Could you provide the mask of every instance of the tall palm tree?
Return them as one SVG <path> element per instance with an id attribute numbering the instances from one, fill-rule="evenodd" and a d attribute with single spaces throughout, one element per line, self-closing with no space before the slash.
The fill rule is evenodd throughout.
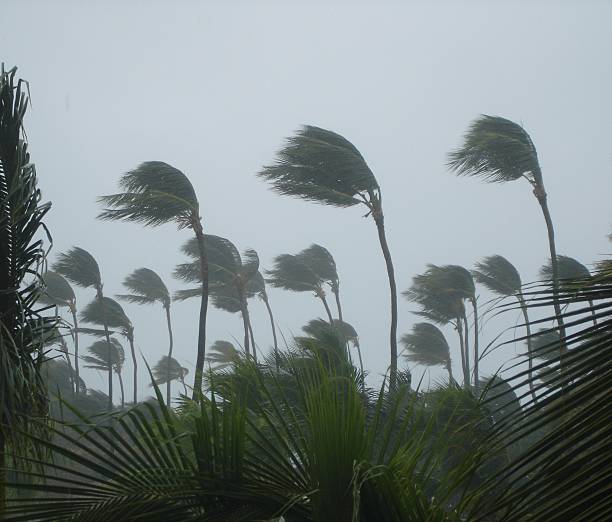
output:
<path id="1" fill-rule="evenodd" d="M 275 322 L 272 310 L 266 290 L 265 280 L 260 271 L 257 271 L 249 280 L 247 287 L 248 293 L 259 297 L 264 302 L 269 316 L 273 338 L 274 351 L 276 364 L 278 370 L 279 361 L 278 344 L 277 339 Z"/>
<path id="2" fill-rule="evenodd" d="M 256 353 L 248 309 L 248 299 L 253 296 L 249 289 L 249 281 L 257 273 L 259 266 L 259 259 L 257 253 L 251 249 L 245 251 L 242 256 L 232 242 L 225 238 L 219 236 L 207 234 L 204 239 L 208 256 L 209 276 L 209 292 L 214 306 L 230 313 L 241 313 L 243 319 L 244 333 L 244 346 L 246 353 L 250 355 L 250 345 L 253 344 L 253 354 L 256 359 Z M 174 273 L 175 277 L 186 282 L 200 282 L 200 275 L 196 266 L 197 260 L 178 265 Z M 183 245 L 182 251 L 194 260 L 197 254 L 195 240 L 189 240 Z M 200 291 L 200 287 L 193 289 L 183 290 L 176 292 L 175 299 L 182 300 L 198 295 Z"/>
<path id="3" fill-rule="evenodd" d="M 84 356 L 85 368 L 90 368 L 108 372 L 115 372 L 119 378 L 121 397 L 121 406 L 123 409 L 125 402 L 124 387 L 122 377 L 122 370 L 125 360 L 125 355 L 123 347 L 116 338 L 112 337 L 108 346 L 106 340 L 99 340 L 93 343 L 87 350 L 92 355 Z"/>
<path id="4" fill-rule="evenodd" d="M 301 251 L 298 255 L 319 277 L 329 285 L 331 290 L 334 295 L 337 307 L 339 321 L 343 321 L 342 309 L 339 294 L 339 278 L 335 261 L 330 252 L 325 248 L 317 244 L 312 244 L 311 246 Z"/>
<path id="5" fill-rule="evenodd" d="M 227 341 L 217 340 L 211 346 L 208 353 L 207 359 L 212 366 L 219 370 L 239 361 L 241 358 L 240 352 L 235 348 L 233 344 Z"/>
<path id="6" fill-rule="evenodd" d="M 584 286 L 592 280 L 592 276 L 590 270 L 584 265 L 572 257 L 562 255 L 558 255 L 557 258 L 559 285 L 564 288 L 570 290 L 579 290 L 581 286 Z M 552 280 L 553 268 L 550 258 L 547 264 L 543 265 L 540 270 L 541 277 L 547 280 Z M 597 312 L 593 307 L 593 300 L 590 300 L 593 325 L 597 327 Z"/>
<path id="7" fill-rule="evenodd" d="M 160 276 L 152 270 L 147 268 L 139 268 L 125 278 L 122 284 L 127 288 L 130 293 L 117 295 L 117 298 L 133 303 L 146 305 L 149 304 L 160 303 L 165 311 L 169 340 L 169 347 L 167 360 L 170 365 L 172 360 L 173 346 L 173 334 L 172 330 L 170 309 L 171 305 L 171 299 L 169 291 Z M 170 378 L 168 377 L 166 384 L 166 401 L 170 405 Z M 168 374 L 169 376 L 172 368 L 168 365 Z"/>
<path id="8" fill-rule="evenodd" d="M 71 330 L 74 343 L 74 365 L 76 380 L 79 381 L 79 348 L 78 329 L 77 308 L 76 297 L 74 291 L 68 281 L 60 274 L 51 270 L 47 270 L 43 276 L 45 290 L 40 299 L 43 304 L 53 305 L 59 308 L 67 308 L 71 314 L 72 318 L 72 328 Z M 77 395 L 79 392 L 78 386 L 75 391 Z"/>
<path id="9" fill-rule="evenodd" d="M 480 262 L 476 262 L 476 270 L 471 271 L 475 280 L 493 292 L 501 296 L 514 297 L 517 299 L 523 315 L 527 336 L 527 343 L 529 363 L 529 373 L 530 377 L 529 382 L 531 395 L 534 402 L 536 402 L 536 396 L 534 388 L 533 369 L 533 355 L 531 331 L 528 310 L 522 290 L 522 283 L 520 275 L 517 269 L 504 257 L 500 255 L 494 255 L 483 258 Z"/>
<path id="10" fill-rule="evenodd" d="M 74 247 L 64 253 L 60 253 L 56 261 L 53 265 L 53 270 L 58 273 L 77 286 L 84 288 L 91 288 L 95 290 L 96 294 L 96 300 L 100 301 L 104 299 L 102 279 L 98 263 L 92 255 L 87 251 L 79 247 Z M 107 345 L 110 351 L 110 335 L 106 318 L 102 315 L 100 323 L 103 327 Z M 112 382 L 112 372 L 109 372 L 108 380 L 109 396 L 108 395 L 109 402 L 108 407 L 109 411 L 113 409 Z"/>
<path id="11" fill-rule="evenodd" d="M 296 292 L 313 292 L 316 297 L 321 300 L 330 323 L 333 323 L 333 317 L 331 311 L 327 302 L 324 288 L 325 280 L 310 267 L 301 255 L 282 254 L 274 258 L 274 265 L 272 269 L 266 271 L 267 278 L 266 281 L 273 287 Z"/>
<path id="12" fill-rule="evenodd" d="M 507 119 L 496 116 L 483 115 L 472 123 L 465 137 L 464 145 L 449 154 L 449 168 L 461 176 L 475 176 L 492 183 L 503 183 L 523 179 L 529 182 L 542 211 L 546 223 L 551 263 L 554 310 L 562 337 L 565 338 L 565 329 L 558 296 L 560 275 L 557 260 L 554 226 L 548 206 L 547 195 L 535 145 L 523 127 Z"/>
<path id="13" fill-rule="evenodd" d="M 161 385 L 165 383 L 169 390 L 171 381 L 178 380 L 183 386 L 185 396 L 187 396 L 187 390 L 184 378 L 188 373 L 188 369 L 181 366 L 177 360 L 168 356 L 163 356 L 152 369 L 153 376 L 156 384 Z M 170 392 L 167 393 L 168 400 L 167 404 L 170 405 Z"/>
<path id="14" fill-rule="evenodd" d="M 137 361 L 134 344 L 134 327 L 121 306 L 117 301 L 107 297 L 101 299 L 97 299 L 89 303 L 81 312 L 81 320 L 84 322 L 99 325 L 105 324 L 108 332 L 108 327 L 114 328 L 119 333 L 125 337 L 129 344 L 131 353 L 133 369 L 133 400 L 135 405 L 138 401 L 137 396 Z M 110 391 L 109 396 L 113 391 L 111 386 Z M 95 330 L 91 332 L 95 334 Z"/>
<path id="15" fill-rule="evenodd" d="M 201 393 L 202 376 L 206 345 L 206 322 L 208 298 L 208 265 L 199 203 L 192 185 L 186 176 L 179 170 L 163 162 L 153 161 L 143 163 L 135 169 L 124 174 L 119 181 L 120 187 L 124 192 L 99 198 L 100 203 L 107 207 L 97 217 L 107 220 L 120 220 L 141 223 L 147 226 L 155 226 L 172 222 L 180 229 L 189 228 L 193 231 L 197 243 L 200 266 L 201 298 L 196 366 L 193 392 L 195 397 Z"/>
<path id="16" fill-rule="evenodd" d="M 395 387 L 397 376 L 397 294 L 394 269 L 385 231 L 381 189 L 373 173 L 356 147 L 345 138 L 331 131 L 313 126 L 305 126 L 293 136 L 287 140 L 287 144 L 279 151 L 275 165 L 264 167 L 259 176 L 272 183 L 273 189 L 279 193 L 319 203 L 340 207 L 348 207 L 362 204 L 367 208 L 376 225 L 380 244 L 386 265 L 390 288 L 391 304 L 390 349 L 390 386 Z"/>
<path id="17" fill-rule="evenodd" d="M 459 335 L 464 383 L 464 387 L 469 387 L 471 382 L 469 350 L 469 326 L 464 301 L 471 301 L 474 312 L 474 369 L 475 383 L 477 383 L 479 353 L 478 352 L 478 318 L 474 283 L 471 274 L 464 268 L 457 265 L 450 265 L 440 266 L 429 264 L 425 273 L 415 276 L 411 287 L 402 294 L 410 301 L 415 302 L 421 306 L 422 310 L 415 313 L 441 325 L 453 324 Z"/>
<path id="18" fill-rule="evenodd" d="M 432 366 L 441 365 L 445 367 L 449 376 L 449 383 L 454 383 L 449 345 L 440 329 L 429 323 L 416 323 L 412 328 L 411 333 L 402 335 L 400 341 L 408 352 L 405 356 L 407 360 L 424 366 Z"/>

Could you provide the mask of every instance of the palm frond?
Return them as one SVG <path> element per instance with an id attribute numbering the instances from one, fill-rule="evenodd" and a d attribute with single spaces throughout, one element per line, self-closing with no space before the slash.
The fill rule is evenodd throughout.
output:
<path id="1" fill-rule="evenodd" d="M 449 154 L 448 167 L 460 176 L 472 176 L 479 177 L 488 182 L 506 182 L 516 180 L 526 175 L 530 175 L 536 180 L 541 180 L 541 172 L 535 147 L 530 137 L 523 127 L 507 119 L 496 116 L 483 115 L 472 123 L 466 135 L 462 146 Z"/>
<path id="2" fill-rule="evenodd" d="M 259 176 L 272 183 L 273 190 L 280 194 L 292 196 L 311 201 L 342 207 L 347 207 L 363 202 L 363 195 L 378 190 L 378 184 L 372 172 L 355 146 L 337 133 L 314 126 L 304 126 L 292 137 L 287 139 L 286 145 L 279 151 L 275 164 L 264 167 Z"/>
<path id="3" fill-rule="evenodd" d="M 520 275 L 516 268 L 507 259 L 500 255 L 492 255 L 484 258 L 480 261 L 476 263 L 476 269 L 471 272 L 476 281 L 495 293 L 505 296 L 515 295 L 521 291 L 522 283 Z"/>
<path id="4" fill-rule="evenodd" d="M 428 323 L 416 323 L 412 328 L 411 333 L 402 335 L 400 341 L 407 350 L 405 358 L 409 361 L 425 366 L 430 366 L 441 365 L 448 366 L 450 363 L 450 348 L 443 334 L 440 329 L 433 325 Z"/>
<path id="5" fill-rule="evenodd" d="M 226 367 L 241 360 L 242 355 L 235 347 L 232 343 L 221 340 L 217 340 L 210 347 L 206 357 L 208 362 L 218 370 Z"/>
<path id="6" fill-rule="evenodd" d="M 60 253 L 56 261 L 53 265 L 53 270 L 60 274 L 73 283 L 81 287 L 98 289 L 101 285 L 101 276 L 98 264 L 94 257 L 87 251 L 79 247 L 74 247 L 64 253 Z"/>
<path id="7" fill-rule="evenodd" d="M 110 337 L 110 350 L 106 340 L 98 340 L 86 349 L 92 355 L 82 356 L 85 363 L 85 367 L 90 368 L 107 371 L 110 365 L 116 373 L 121 373 L 125 360 L 125 354 L 124 349 L 120 342 L 115 337 Z"/>
<path id="8" fill-rule="evenodd" d="M 188 369 L 181 366 L 177 360 L 171 357 L 165 355 L 156 363 L 152 370 L 154 382 L 159 385 L 167 383 L 168 381 L 183 380 L 188 373 Z M 153 386 L 152 382 L 149 386 Z"/>
<path id="9" fill-rule="evenodd" d="M 191 227 L 194 216 L 199 217 L 199 207 L 196 195 L 191 183 L 185 175 L 179 170 L 166 163 L 158 161 L 149 161 L 141 164 L 135 169 L 124 174 L 119 181 L 120 188 L 125 192 L 98 198 L 99 202 L 106 207 L 97 217 L 101 220 L 120 220 L 140 223 L 146 226 L 155 226 L 170 222 L 178 223 L 179 228 Z"/>
<path id="10" fill-rule="evenodd" d="M 316 291 L 321 285 L 321 278 L 307 265 L 298 256 L 289 254 L 281 254 L 274 259 L 274 265 L 272 269 L 265 271 L 268 277 L 267 282 L 274 287 L 297 292 L 310 291 Z"/>
<path id="11" fill-rule="evenodd" d="M 140 304 L 151 304 L 157 302 L 161 303 L 166 308 L 170 306 L 171 298 L 167 287 L 159 275 L 151 269 L 145 268 L 139 268 L 125 278 L 123 285 L 132 293 L 116 295 L 117 297 L 128 302 Z"/>
<path id="12" fill-rule="evenodd" d="M 557 255 L 557 262 L 558 276 L 560 285 L 572 288 L 576 288 L 591 280 L 592 276 L 588 268 L 577 260 L 571 257 L 562 255 Z M 543 265 L 540 269 L 540 276 L 545 280 L 551 281 L 553 276 L 552 261 L 549 259 L 547 264 Z"/>
<path id="13" fill-rule="evenodd" d="M 44 304 L 53 305 L 64 307 L 72 306 L 75 303 L 76 299 L 74 291 L 68 282 L 63 276 L 56 272 L 49 270 L 43 275 L 44 292 L 41 295 L 39 301 Z"/>
<path id="14" fill-rule="evenodd" d="M 87 323 L 99 325 L 105 325 L 112 328 L 119 328 L 128 331 L 132 329 L 132 324 L 119 303 L 111 298 L 103 297 L 102 299 L 96 298 L 84 307 L 80 314 L 81 320 Z"/>
<path id="15" fill-rule="evenodd" d="M 312 244 L 311 246 L 303 250 L 299 253 L 297 255 L 303 262 L 311 268 L 314 273 L 318 275 L 321 279 L 331 283 L 337 282 L 338 278 L 337 268 L 334 258 L 328 250 L 320 245 L 316 244 Z"/>

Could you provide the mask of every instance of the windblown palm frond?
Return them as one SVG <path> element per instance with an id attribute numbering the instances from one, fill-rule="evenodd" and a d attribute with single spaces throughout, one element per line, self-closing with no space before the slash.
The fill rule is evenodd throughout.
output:
<path id="1" fill-rule="evenodd" d="M 56 261 L 53 265 L 53 270 L 60 274 L 73 283 L 81 287 L 99 289 L 102 285 L 100 270 L 97 262 L 93 256 L 87 251 L 79 247 L 74 247 L 64 253 L 60 253 Z"/>
<path id="2" fill-rule="evenodd" d="M 557 258 L 559 281 L 561 285 L 567 285 L 574 288 L 591 279 L 591 273 L 587 267 L 575 259 L 564 255 L 558 255 Z M 552 280 L 552 264 L 550 259 L 547 264 L 542 266 L 540 270 L 540 276 L 545 280 Z"/>
<path id="3" fill-rule="evenodd" d="M 476 263 L 476 269 L 471 272 L 476 281 L 498 295 L 507 296 L 517 295 L 521 291 L 522 283 L 520 275 L 514 265 L 501 255 L 494 255 L 483 258 L 480 262 Z"/>
<path id="4" fill-rule="evenodd" d="M 159 385 L 168 383 L 170 381 L 178 380 L 183 382 L 184 378 L 188 373 L 188 369 L 181 366 L 179 362 L 175 359 L 165 355 L 156 363 L 152 370 L 155 383 Z M 153 387 L 153 384 L 149 385 Z"/>
<path id="5" fill-rule="evenodd" d="M 299 292 L 310 291 L 316 292 L 321 288 L 322 280 L 315 272 L 296 255 L 286 254 L 281 254 L 274 259 L 274 267 L 266 272 L 268 279 L 265 281 L 276 288 L 281 288 L 286 290 Z"/>
<path id="6" fill-rule="evenodd" d="M 198 217 L 199 210 L 199 204 L 192 185 L 188 178 L 179 170 L 166 163 L 158 161 L 149 161 L 141 164 L 135 169 L 124 174 L 119 181 L 119 186 L 125 192 L 99 197 L 99 202 L 106 207 L 99 215 L 98 219 L 109 220 L 121 220 L 141 223 L 147 226 L 155 226 L 170 222 L 176 222 L 180 228 L 191 227 L 194 216 Z"/>
<path id="7" fill-rule="evenodd" d="M 463 145 L 455 151 L 449 154 L 448 166 L 459 175 L 480 177 L 488 182 L 504 182 L 513 181 L 529 175 L 537 180 L 541 178 L 541 172 L 536 150 L 530 137 L 523 127 L 507 119 L 495 116 L 483 115 L 472 123 L 465 137 Z"/>
<path id="8" fill-rule="evenodd" d="M 89 368 L 107 371 L 110 365 L 117 374 L 121 373 L 125 360 L 125 354 L 122 344 L 112 336 L 110 350 L 106 340 L 100 340 L 96 341 L 86 349 L 92 355 L 84 356 L 82 360 L 86 363 L 85 367 Z"/>
<path id="9" fill-rule="evenodd" d="M 69 307 L 74 306 L 76 299 L 74 291 L 68 282 L 63 276 L 56 272 L 49 270 L 43 275 L 44 292 L 40 295 L 40 302 L 44 304 L 55 305 L 61 307 Z"/>
<path id="10" fill-rule="evenodd" d="M 443 365 L 445 368 L 450 369 L 451 362 L 450 357 L 450 348 L 443 334 L 440 329 L 433 325 L 428 323 L 418 323 L 413 325 L 411 333 L 403 335 L 400 341 L 404 346 L 407 351 L 405 358 L 409 361 L 425 366 Z"/>
<path id="11" fill-rule="evenodd" d="M 82 393 L 86 393 L 86 387 L 85 383 L 82 379 L 77 377 L 72 366 L 65 360 L 59 358 L 47 359 L 42 367 L 42 371 L 50 396 L 70 397 L 73 395 L 75 387 Z"/>
<path id="12" fill-rule="evenodd" d="M 236 349 L 232 343 L 226 341 L 216 340 L 210 348 L 207 358 L 208 362 L 218 370 L 224 368 L 241 360 L 241 353 Z"/>
<path id="13" fill-rule="evenodd" d="M 132 303 L 141 304 L 152 304 L 156 302 L 160 303 L 165 307 L 169 307 L 171 300 L 169 292 L 165 284 L 159 275 L 151 269 L 145 268 L 139 268 L 125 278 L 123 285 L 132 293 L 116 295 L 118 298 Z"/>
<path id="14" fill-rule="evenodd" d="M 311 246 L 301 251 L 297 256 L 307 265 L 311 268 L 314 273 L 318 275 L 321 279 L 330 283 L 331 284 L 338 280 L 338 276 L 336 264 L 334 258 L 328 250 L 320 245 L 316 244 L 312 244 Z"/>
<path id="15" fill-rule="evenodd" d="M 95 299 L 85 306 L 80 315 L 81 320 L 87 323 L 99 325 L 106 325 L 112 328 L 120 329 L 125 332 L 129 332 L 133 329 L 132 324 L 119 303 L 111 298 L 105 297 L 101 299 Z"/>

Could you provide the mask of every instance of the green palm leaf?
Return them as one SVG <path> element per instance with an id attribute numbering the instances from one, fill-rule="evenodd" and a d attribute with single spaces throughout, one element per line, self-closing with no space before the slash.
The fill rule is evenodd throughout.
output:
<path id="1" fill-rule="evenodd" d="M 118 295 L 117 297 L 126 301 L 139 304 L 152 304 L 156 302 L 160 303 L 165 307 L 169 307 L 171 300 L 169 292 L 161 277 L 155 272 L 147 268 L 139 268 L 125 278 L 123 284 L 131 293 Z"/>
<path id="2" fill-rule="evenodd" d="M 508 296 L 515 295 L 521 291 L 522 283 L 521 278 L 516 268 L 507 259 L 500 255 L 495 255 L 483 258 L 480 262 L 476 263 L 476 269 L 471 272 L 476 281 L 499 295 Z"/>
<path id="3" fill-rule="evenodd" d="M 74 291 L 68 282 L 63 276 L 56 272 L 49 270 L 43 275 L 43 282 L 45 286 L 45 290 L 41 295 L 40 302 L 44 304 L 54 305 L 64 307 L 69 307 L 74 305 L 76 299 Z"/>
<path id="4" fill-rule="evenodd" d="M 53 265 L 53 270 L 60 274 L 73 283 L 80 287 L 97 289 L 101 288 L 101 276 L 98 264 L 94 257 L 87 251 L 79 247 L 74 247 L 64 253 L 59 254 L 57 260 Z"/>
<path id="5" fill-rule="evenodd" d="M 401 342 L 407 350 L 405 358 L 409 361 L 425 366 L 431 366 L 442 365 L 446 368 L 450 368 L 450 348 L 443 334 L 440 329 L 433 325 L 428 323 L 418 323 L 412 326 L 412 333 L 402 335 Z"/>

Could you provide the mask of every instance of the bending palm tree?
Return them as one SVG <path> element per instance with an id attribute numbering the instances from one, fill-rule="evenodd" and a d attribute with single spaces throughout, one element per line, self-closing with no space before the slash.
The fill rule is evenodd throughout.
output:
<path id="1" fill-rule="evenodd" d="M 216 340 L 210 348 L 207 358 L 210 364 L 218 370 L 222 369 L 241 360 L 241 353 L 236 349 L 232 343 L 221 340 Z"/>
<path id="2" fill-rule="evenodd" d="M 155 161 L 143 163 L 133 171 L 128 172 L 121 177 L 119 184 L 124 191 L 123 193 L 101 197 L 100 202 L 108 207 L 97 217 L 108 220 L 121 220 L 141 223 L 147 226 L 155 226 L 171 222 L 176 223 L 179 229 L 190 228 L 194 233 L 197 242 L 201 285 L 201 299 L 196 366 L 193 391 L 194 397 L 201 393 L 202 376 L 205 354 L 206 322 L 208 297 L 208 265 L 199 205 L 194 189 L 187 177 L 179 170 L 165 163 Z"/>
<path id="3" fill-rule="evenodd" d="M 298 255 L 322 280 L 328 283 L 333 294 L 334 294 L 337 307 L 339 320 L 342 321 L 343 317 L 339 294 L 339 278 L 335 261 L 333 257 L 329 251 L 323 247 L 317 244 L 312 245 L 298 254 Z"/>
<path id="4" fill-rule="evenodd" d="M 184 378 L 188 373 L 188 369 L 181 366 L 177 360 L 168 356 L 163 356 L 152 369 L 153 376 L 156 384 L 161 385 L 165 383 L 169 391 L 172 380 L 179 380 L 183 386 L 185 396 L 187 396 L 187 390 Z M 168 398 L 171 396 L 169 392 L 167 394 Z M 170 402 L 167 403 L 169 406 Z"/>
<path id="5" fill-rule="evenodd" d="M 45 304 L 68 308 L 72 316 L 73 326 L 71 330 L 74 342 L 74 367 L 77 383 L 79 379 L 79 350 L 78 327 L 76 298 L 74 291 L 67 280 L 60 274 L 49 269 L 43 276 L 45 291 L 41 296 L 40 301 Z M 77 395 L 79 392 L 78 386 L 75 391 Z"/>
<path id="6" fill-rule="evenodd" d="M 169 291 L 160 276 L 152 270 L 145 268 L 138 268 L 124 280 L 123 285 L 132 293 L 116 295 L 118 298 L 132 303 L 143 304 L 149 304 L 160 303 L 165 311 L 169 340 L 169 348 L 167 360 L 169 364 L 172 360 L 173 346 L 173 336 L 170 311 L 171 299 Z M 169 376 L 166 383 L 166 403 L 170 404 L 170 380 Z M 168 376 L 172 368 L 168 365 Z"/>
<path id="7" fill-rule="evenodd" d="M 258 270 L 255 275 L 249 280 L 247 287 L 248 293 L 259 296 L 259 297 L 264 303 L 268 312 L 273 338 L 275 358 L 277 369 L 279 365 L 279 358 L 277 338 L 274 318 L 271 307 L 269 303 L 269 298 L 266 291 L 265 281 L 261 273 Z"/>
<path id="8" fill-rule="evenodd" d="M 381 190 L 373 173 L 356 147 L 343 137 L 331 131 L 312 126 L 304 126 L 296 135 L 288 139 L 285 147 L 279 152 L 276 164 L 265 167 L 259 175 L 272 183 L 274 190 L 281 194 L 338 207 L 347 207 L 362 204 L 366 206 L 376 225 L 379 239 L 386 265 L 390 288 L 391 302 L 390 347 L 390 386 L 395 387 L 397 376 L 397 292 L 392 260 L 386 237 Z"/>
<path id="9" fill-rule="evenodd" d="M 59 255 L 57 261 L 53 264 L 53 269 L 68 280 L 78 286 L 85 288 L 93 288 L 96 292 L 96 300 L 101 301 L 104 299 L 101 275 L 98 263 L 90 253 L 79 247 L 74 247 L 68 251 Z M 107 345 L 110 351 L 110 336 L 108 328 L 108 324 L 104 315 L 100 316 L 100 323 L 103 327 Z M 109 371 L 108 382 L 109 394 L 108 398 L 109 402 L 108 407 L 109 411 L 113 409 L 112 378 L 112 371 Z"/>
<path id="10" fill-rule="evenodd" d="M 124 350 L 121 344 L 112 336 L 109 343 L 103 340 L 95 341 L 87 350 L 91 355 L 82 357 L 86 364 L 85 367 L 108 372 L 115 372 L 119 378 L 121 397 L 121 407 L 123 408 L 125 404 L 124 388 L 122 377 L 122 370 L 125 360 Z"/>
<path id="11" fill-rule="evenodd" d="M 533 383 L 533 354 L 531 332 L 527 306 L 522 291 L 522 283 L 520 275 L 516 268 L 507 259 L 500 255 L 486 257 L 476 264 L 476 270 L 471 271 L 475 280 L 496 294 L 503 296 L 512 296 L 516 298 L 522 311 L 527 335 L 527 341 L 529 364 L 529 382 L 530 390 L 534 403 L 537 401 Z"/>
<path id="12" fill-rule="evenodd" d="M 592 275 L 587 267 L 575 259 L 567 256 L 558 255 L 557 260 L 559 283 L 561 287 L 567 290 L 573 289 L 578 290 L 583 286 L 592 281 Z M 547 264 L 541 267 L 540 274 L 544 279 L 551 280 L 553 273 L 553 268 L 550 259 Z M 592 318 L 594 326 L 597 326 L 596 311 L 593 307 L 593 301 L 588 299 L 591 309 Z"/>
<path id="13" fill-rule="evenodd" d="M 133 370 L 133 401 L 135 405 L 138 402 L 137 397 L 137 362 L 134 345 L 134 327 L 118 302 L 108 297 L 104 297 L 101 299 L 97 299 L 91 302 L 85 307 L 81 313 L 81 318 L 84 322 L 99 325 L 105 324 L 107 328 L 110 327 L 117 329 L 119 333 L 125 337 L 129 344 L 132 358 Z M 108 330 L 106 330 L 104 335 L 108 334 Z M 90 332 L 95 334 L 95 330 Z"/>
<path id="14" fill-rule="evenodd" d="M 565 329 L 558 296 L 559 290 L 559 272 L 554 235 L 554 228 L 547 201 L 547 197 L 536 149 L 528 133 L 519 125 L 502 117 L 484 115 L 473 122 L 465 138 L 463 146 L 449 155 L 449 167 L 459 175 L 480 177 L 488 182 L 501 183 L 522 179 L 527 180 L 533 188 L 533 193 L 541 208 L 547 227 L 551 264 L 554 308 L 561 335 L 565 339 Z M 564 347 L 560 345 L 560 350 L 565 351 Z"/>
<path id="15" fill-rule="evenodd" d="M 274 267 L 266 272 L 268 276 L 267 282 L 276 288 L 280 288 L 290 291 L 299 292 L 312 291 L 318 299 L 320 299 L 325 309 L 330 324 L 333 324 L 333 317 L 325 296 L 325 292 L 323 287 L 324 281 L 305 261 L 300 255 L 283 254 L 278 256 L 274 260 Z"/>
<path id="16" fill-rule="evenodd" d="M 244 346 L 246 353 L 250 355 L 250 345 L 253 344 L 253 354 L 256 359 L 256 353 L 248 309 L 247 299 L 254 296 L 249 291 L 249 281 L 258 272 L 259 260 L 257 253 L 253 250 L 246 250 L 242 257 L 236 247 L 228 239 L 213 235 L 206 234 L 204 240 L 208 256 L 209 276 L 209 290 L 214 306 L 231 313 L 241 313 L 243 319 L 244 333 Z M 196 265 L 197 261 L 178 265 L 174 273 L 175 277 L 187 282 L 200 282 L 200 276 Z M 177 291 L 174 299 L 183 300 L 199 294 L 200 288 Z M 183 247 L 183 252 L 193 259 L 197 254 L 195 241 L 189 240 Z"/>
<path id="17" fill-rule="evenodd" d="M 405 334 L 400 341 L 404 346 L 408 352 L 405 356 L 407 360 L 424 366 L 430 366 L 443 365 L 447 370 L 449 377 L 449 383 L 454 383 L 449 346 L 441 330 L 434 325 L 427 323 L 418 323 L 414 325 L 410 334 Z"/>

